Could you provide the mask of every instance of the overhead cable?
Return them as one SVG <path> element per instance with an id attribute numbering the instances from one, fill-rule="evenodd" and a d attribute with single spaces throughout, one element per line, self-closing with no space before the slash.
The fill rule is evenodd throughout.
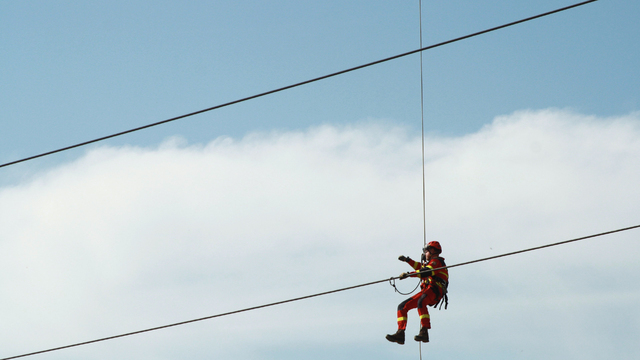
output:
<path id="1" fill-rule="evenodd" d="M 236 104 L 276 93 L 347 73 L 411 55 L 477 36 L 529 21 L 567 10 L 591 3 L 598 0 L 589 0 L 533 16 L 463 36 L 418 49 L 396 55 L 350 68 L 308 80 L 271 90 L 214 106 L 146 125 L 119 132 L 50 151 L 6 163 L 0 164 L 0 168 L 69 150 L 138 131 L 189 117 Z"/>
<path id="2" fill-rule="evenodd" d="M 565 244 L 579 241 L 611 234 L 621 232 L 638 228 L 640 228 L 640 225 L 633 226 L 610 231 L 578 238 L 563 241 L 521 250 L 502 254 L 479 259 L 448 266 L 433 270 L 445 269 L 462 266 L 484 261 L 491 260 L 499 258 L 523 253 L 546 248 Z"/>
<path id="3" fill-rule="evenodd" d="M 180 322 L 121 334 L 77 343 L 34 352 L 3 358 L 1 360 L 7 360 L 20 358 L 85 345 L 139 334 L 197 322 L 264 308 L 311 298 L 359 288 L 398 279 L 401 277 L 393 277 L 365 283 L 333 290 L 266 304 L 223 313 Z M 439 268 L 433 269 L 435 271 L 443 269 L 456 267 L 513 255 L 536 250 L 570 243 L 611 234 L 630 230 L 640 228 L 640 225 L 633 226 L 581 237 L 540 246 L 479 259 L 456 264 Z"/>

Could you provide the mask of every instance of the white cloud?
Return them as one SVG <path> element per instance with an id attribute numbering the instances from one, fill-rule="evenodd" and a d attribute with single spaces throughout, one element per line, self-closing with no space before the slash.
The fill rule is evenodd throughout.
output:
<path id="1" fill-rule="evenodd" d="M 324 126 L 303 132 L 252 134 L 240 140 L 221 137 L 204 146 L 191 146 L 175 138 L 154 149 L 127 147 L 94 149 L 81 159 L 19 185 L 0 189 L 0 278 L 2 318 L 0 357 L 171 323 L 389 277 L 407 269 L 395 259 L 400 253 L 417 257 L 422 243 L 422 199 L 420 139 L 388 126 L 366 124 L 349 127 Z M 457 138 L 427 137 L 427 214 L 429 238 L 441 241 L 449 264 L 637 224 L 640 207 L 640 114 L 604 120 L 562 110 L 525 111 L 499 118 L 477 133 Z M 639 298 L 636 233 L 631 232 L 451 270 L 451 309 L 434 313 L 430 354 L 473 355 L 477 358 L 507 358 L 522 351 L 527 357 L 600 359 L 604 353 L 624 359 L 638 356 L 635 344 L 640 329 L 640 313 L 634 306 Z M 413 356 L 417 348 L 389 345 L 382 336 L 395 328 L 395 306 L 403 299 L 384 284 L 366 288 L 47 355 L 40 358 L 114 358 L 160 359 L 181 358 L 299 358 L 302 354 L 316 358 Z M 413 286 L 405 281 L 398 284 L 407 291 Z M 409 328 L 418 326 L 413 312 Z"/>

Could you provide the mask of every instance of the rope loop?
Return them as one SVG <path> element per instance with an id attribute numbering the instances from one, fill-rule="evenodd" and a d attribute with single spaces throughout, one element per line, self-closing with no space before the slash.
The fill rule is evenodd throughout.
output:
<path id="1" fill-rule="evenodd" d="M 414 289 L 407 293 L 402 293 L 404 292 L 399 291 L 395 284 L 395 277 L 391 277 L 389 280 L 389 284 L 394 288 L 395 292 L 396 292 L 402 295 L 410 295 L 415 292 L 418 288 L 420 284 L 420 280 Z"/>

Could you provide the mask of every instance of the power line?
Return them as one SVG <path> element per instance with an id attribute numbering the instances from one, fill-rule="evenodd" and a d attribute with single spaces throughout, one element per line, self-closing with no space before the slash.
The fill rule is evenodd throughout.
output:
<path id="1" fill-rule="evenodd" d="M 220 317 L 222 317 L 249 311 L 302 300 L 354 289 L 389 281 L 399 279 L 399 277 L 390 277 L 392 278 L 374 281 L 361 284 L 328 291 L 281 301 L 261 305 L 233 311 L 170 324 L 121 334 L 88 341 L 53 348 L 0 359 L 1 360 L 7 360 L 14 359 L 36 355 L 99 342 L 168 328 Z M 581 237 L 549 244 L 493 256 L 465 262 L 434 269 L 434 271 L 462 266 L 480 262 L 542 249 L 602 236 L 630 230 L 640 228 L 640 225 L 633 226 Z"/>
<path id="2" fill-rule="evenodd" d="M 471 264 L 484 261 L 491 260 L 499 258 L 523 253 L 550 247 L 556 246 L 588 239 L 596 237 L 602 236 L 634 229 L 640 228 L 640 225 L 636 225 L 634 226 L 628 227 L 610 231 L 592 235 L 582 237 L 549 244 L 540 246 L 517 251 L 502 254 L 470 261 L 457 264 L 440 268 L 441 269 L 457 267 Z M 438 268 L 433 270 L 439 270 Z"/>
<path id="3" fill-rule="evenodd" d="M 314 294 L 266 304 L 247 308 L 195 319 L 180 322 L 141 330 L 102 338 L 78 343 L 58 347 L 34 352 L 10 357 L 0 359 L 1 360 L 8 360 L 61 350 L 65 349 L 114 339 L 158 330 L 201 321 L 240 313 L 249 311 L 273 306 L 297 301 L 325 295 L 344 291 L 388 281 L 390 279 L 385 279 L 347 287 L 329 291 Z"/>
<path id="4" fill-rule="evenodd" d="M 97 138 L 43 153 L 2 164 L 0 164 L 0 168 L 69 150 L 138 131 L 200 114 L 232 105 L 251 100 L 322 80 L 351 72 L 400 58 L 460 41 L 529 21 L 567 10 L 591 3 L 598 0 L 589 0 L 512 22 L 456 38 L 432 45 L 396 55 L 361 65 L 336 72 L 293 84 L 257 94 L 189 113 L 153 123 Z"/>

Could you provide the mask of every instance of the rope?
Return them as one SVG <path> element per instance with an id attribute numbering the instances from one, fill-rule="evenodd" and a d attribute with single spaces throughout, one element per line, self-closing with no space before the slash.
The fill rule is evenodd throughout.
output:
<path id="1" fill-rule="evenodd" d="M 439 43 L 382 59 L 336 72 L 293 84 L 221 104 L 157 122 L 108 135 L 50 151 L 42 153 L 6 163 L 0 164 L 0 168 L 31 160 L 69 150 L 138 131 L 207 112 L 276 93 L 347 73 L 390 61 L 453 43 L 512 26 L 567 10 L 597 1 L 598 0 L 589 0 L 519 20 L 452 39 Z"/>
<path id="2" fill-rule="evenodd" d="M 422 196 L 423 218 L 423 248 L 426 247 L 427 240 L 426 215 L 426 189 L 425 166 L 425 148 L 424 125 L 424 92 L 423 69 L 423 53 L 420 51 L 420 94 L 421 116 L 421 133 L 422 139 L 421 143 L 422 167 Z M 422 0 L 418 0 L 419 6 L 419 30 L 420 48 L 423 48 L 422 31 Z M 418 342 L 419 346 L 419 359 L 422 360 L 421 342 Z M 393 287 L 400 293 L 396 288 L 394 283 Z M 408 295 L 407 293 L 402 295 Z M 416 286 L 415 291 L 418 286 Z"/>
<path id="3" fill-rule="evenodd" d="M 425 181 L 426 183 L 425 174 L 425 148 L 424 125 L 424 96 L 423 73 L 423 54 L 424 53 L 420 52 L 420 93 L 421 115 L 422 146 L 422 185 L 423 219 L 423 247 L 426 247 L 427 230 L 426 227 L 426 188 Z M 419 13 L 420 49 L 423 45 L 422 36 L 422 0 L 418 0 L 419 4 Z"/>
<path id="4" fill-rule="evenodd" d="M 394 291 L 402 295 L 409 295 L 416 291 L 417 289 L 420 285 L 420 280 L 414 289 L 407 293 L 404 293 L 398 290 L 395 284 L 395 278 L 390 278 L 389 281 L 390 285 L 396 290 Z"/>
<path id="5" fill-rule="evenodd" d="M 102 338 L 48 349 L 0 359 L 1 360 L 7 360 L 20 358 L 80 346 L 114 339 L 153 331 L 201 321 L 235 314 L 292 302 L 311 298 L 335 293 L 372 285 L 392 280 L 399 279 L 399 276 L 365 283 L 300 297 L 290 299 L 266 304 L 200 318 L 175 323 L 146 329 Z M 597 237 L 625 231 L 633 229 L 640 228 L 640 225 L 633 226 L 582 237 L 517 251 L 495 256 L 479 259 L 439 268 L 433 269 L 435 271 L 447 268 L 451 268 L 479 262 L 541 249 Z"/>

